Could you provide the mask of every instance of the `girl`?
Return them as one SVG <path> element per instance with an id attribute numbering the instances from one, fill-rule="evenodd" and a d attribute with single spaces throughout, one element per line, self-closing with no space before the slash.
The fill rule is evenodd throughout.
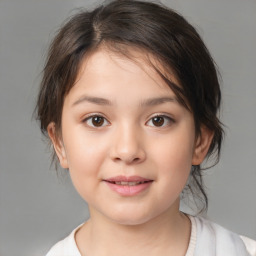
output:
<path id="1" fill-rule="evenodd" d="M 69 236 L 52 247 L 47 256 L 81 256 L 138 255 L 213 256 L 236 256 L 255 255 L 256 243 L 248 238 L 241 237 L 205 219 L 188 215 L 179 210 L 180 195 L 187 187 L 195 197 L 199 194 L 207 209 L 207 197 L 204 190 L 201 175 L 202 170 L 201 165 L 205 158 L 214 157 L 218 160 L 223 134 L 222 127 L 217 115 L 221 99 L 219 84 L 213 60 L 197 32 L 185 19 L 170 9 L 153 3 L 127 0 L 118 0 L 89 12 L 81 12 L 69 20 L 61 29 L 51 45 L 38 98 L 37 108 L 42 132 L 50 138 L 61 166 L 69 170 L 72 181 L 79 194 L 88 204 L 91 218 L 73 231 Z"/>

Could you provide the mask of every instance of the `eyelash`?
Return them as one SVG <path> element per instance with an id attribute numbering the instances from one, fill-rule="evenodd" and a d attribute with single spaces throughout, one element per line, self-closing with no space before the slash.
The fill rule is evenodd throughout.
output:
<path id="1" fill-rule="evenodd" d="M 95 128 L 99 128 L 107 126 L 108 124 L 109 126 L 109 121 L 107 121 L 107 119 L 103 116 L 99 114 L 94 114 L 92 115 L 91 115 L 87 117 L 81 122 L 86 123 L 87 123 L 88 126 Z M 106 122 L 107 122 L 107 125 L 106 124 L 102 126 L 102 125 L 100 126 L 96 126 L 92 124 L 90 126 L 88 123 L 88 121 L 91 121 L 92 123 L 92 119 L 96 117 L 98 118 L 102 118 L 103 120 L 103 124 Z"/>
<path id="2" fill-rule="evenodd" d="M 175 123 L 175 120 L 172 118 L 166 115 L 162 115 L 158 114 L 160 115 L 156 115 L 150 118 L 149 121 L 146 122 L 146 124 L 150 122 L 153 122 L 153 119 L 156 118 L 163 118 L 164 123 L 165 124 L 160 126 L 152 125 L 152 127 L 157 127 L 155 128 L 161 127 L 159 128 L 164 127 L 165 127 L 171 124 L 171 123 Z M 166 123 L 167 121 L 167 125 Z"/>
<path id="3" fill-rule="evenodd" d="M 109 125 L 110 123 L 103 115 L 99 114 L 94 114 L 92 115 L 91 115 L 82 120 L 82 122 L 87 124 L 89 126 L 95 128 L 99 128 L 104 127 Z M 158 114 L 150 118 L 146 123 L 147 125 L 149 122 L 153 122 L 153 119 L 156 118 L 160 118 L 164 119 L 162 121 L 164 122 L 163 125 L 158 126 L 153 124 L 154 125 L 149 125 L 149 126 L 158 128 L 165 127 L 171 124 L 171 123 L 175 123 L 175 120 L 172 118 L 166 115 L 162 115 Z M 103 123 L 98 126 L 92 124 L 92 121 L 93 118 L 100 118 Z M 88 124 L 89 120 L 91 123 L 91 124 Z M 166 123 L 167 121 L 167 125 Z"/>

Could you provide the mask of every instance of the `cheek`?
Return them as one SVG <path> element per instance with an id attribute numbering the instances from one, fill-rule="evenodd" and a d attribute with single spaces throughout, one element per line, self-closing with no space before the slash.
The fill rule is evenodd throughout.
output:
<path id="1" fill-rule="evenodd" d="M 193 151 L 193 141 L 189 138 L 191 137 L 181 136 L 180 138 L 176 136 L 172 136 L 174 137 L 169 139 L 165 139 L 162 143 L 158 143 L 159 146 L 156 149 L 156 151 L 160 160 L 159 163 L 163 163 L 168 169 L 168 165 L 171 168 L 175 167 L 176 168 L 182 170 L 180 169 L 186 170 L 188 166 L 189 170 L 190 168 L 192 163 Z"/>
<path id="2" fill-rule="evenodd" d="M 101 159 L 105 154 L 107 150 L 107 145 L 106 141 L 101 139 L 99 135 L 92 132 L 91 133 L 85 132 L 82 126 L 77 127 L 72 129 L 72 128 L 67 130 L 67 136 L 63 135 L 64 139 L 65 150 L 67 155 L 67 159 L 70 166 L 69 165 L 70 169 L 73 165 L 79 165 L 75 167 L 78 167 L 81 163 L 83 167 L 84 165 L 89 167 L 91 163 Z M 69 135 L 72 134 L 72 136 Z"/>
<path id="3" fill-rule="evenodd" d="M 159 146 L 156 149 L 157 154 L 157 158 L 155 158 L 155 162 L 157 162 L 159 171 L 159 178 L 163 177 L 162 178 L 162 182 L 171 189 L 176 189 L 181 190 L 185 185 L 189 175 L 191 169 L 193 153 L 193 141 L 190 136 L 184 134 L 180 136 L 176 134 L 175 136 L 169 138 L 169 140 L 166 140 L 161 143 L 158 143 Z"/>
<path id="4" fill-rule="evenodd" d="M 156 201 L 162 202 L 161 207 L 166 208 L 170 207 L 179 197 L 181 193 L 186 185 L 190 173 L 191 167 L 191 151 L 184 149 L 180 148 L 173 151 L 173 147 L 169 152 L 164 152 L 159 160 L 160 160 L 159 165 L 158 186 L 159 191 L 156 195 Z"/>
<path id="5" fill-rule="evenodd" d="M 104 153 L 96 150 L 95 148 L 89 147 L 80 147 L 81 150 L 77 150 L 71 153 L 73 154 L 69 156 L 69 171 L 72 182 L 77 191 L 80 195 L 85 201 L 90 202 L 90 197 L 97 197 L 97 195 L 91 192 L 97 191 L 101 175 L 102 156 Z"/>
<path id="6" fill-rule="evenodd" d="M 65 130 L 63 133 L 63 139 L 65 147 L 66 154 L 70 175 L 73 182 L 79 193 L 83 190 L 85 191 L 91 187 L 99 177 L 102 163 L 103 163 L 107 153 L 108 152 L 106 143 L 104 140 L 100 140 L 99 136 L 93 134 L 89 134 L 84 132 L 83 128 L 78 128 L 71 130 L 67 130 L 67 134 L 72 134 L 72 136 L 65 136 Z"/>

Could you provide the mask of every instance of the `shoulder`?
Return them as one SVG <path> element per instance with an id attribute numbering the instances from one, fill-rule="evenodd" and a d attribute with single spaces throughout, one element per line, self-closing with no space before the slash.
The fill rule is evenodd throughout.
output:
<path id="1" fill-rule="evenodd" d="M 256 256 L 256 241 L 244 236 L 240 236 L 244 243 L 247 249 L 251 256 Z"/>
<path id="2" fill-rule="evenodd" d="M 81 255 L 77 247 L 75 240 L 75 234 L 81 225 L 80 225 L 71 232 L 69 236 L 55 244 L 46 255 L 47 256 L 81 256 Z"/>
<path id="3" fill-rule="evenodd" d="M 199 217 L 193 217 L 196 223 L 197 235 L 196 252 L 195 256 L 203 252 L 209 251 L 209 254 L 204 255 L 213 255 L 224 256 L 228 255 L 233 256 L 256 256 L 255 252 L 256 250 L 256 241 L 243 237 L 239 236 L 238 234 L 234 233 L 215 223 L 203 218 Z"/>

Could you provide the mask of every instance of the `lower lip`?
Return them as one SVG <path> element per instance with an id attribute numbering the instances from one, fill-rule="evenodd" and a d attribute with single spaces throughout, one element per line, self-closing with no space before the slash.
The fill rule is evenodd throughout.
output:
<path id="1" fill-rule="evenodd" d="M 119 185 L 108 182 L 105 182 L 110 188 L 111 189 L 119 194 L 119 195 L 124 196 L 133 196 L 137 195 L 142 192 L 149 188 L 152 183 L 152 181 L 150 182 L 148 182 L 132 186 L 124 185 Z"/>

